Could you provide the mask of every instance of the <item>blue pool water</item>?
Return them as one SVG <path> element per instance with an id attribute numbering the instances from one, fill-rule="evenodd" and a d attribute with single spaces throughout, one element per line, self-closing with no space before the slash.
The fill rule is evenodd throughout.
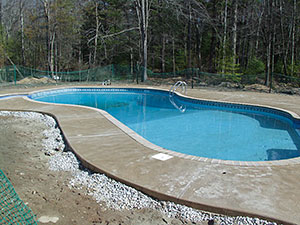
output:
<path id="1" fill-rule="evenodd" d="M 291 118 L 285 115 L 286 113 L 266 108 L 192 100 L 175 95 L 170 98 L 168 92 L 154 90 L 132 89 L 78 89 L 67 89 L 37 93 L 30 96 L 34 100 L 46 102 L 81 105 L 99 108 L 105 110 L 117 119 L 152 143 L 167 149 L 191 155 L 225 160 L 254 161 L 281 160 L 300 156 L 300 137 Z"/>

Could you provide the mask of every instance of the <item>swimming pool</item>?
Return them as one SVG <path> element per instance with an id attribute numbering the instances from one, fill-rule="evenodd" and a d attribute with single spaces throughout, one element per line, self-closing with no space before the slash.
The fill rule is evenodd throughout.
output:
<path id="1" fill-rule="evenodd" d="M 44 102 L 81 105 L 98 108 L 106 111 L 118 120 L 152 143 L 166 149 L 190 155 L 202 157 L 226 160 L 247 161 L 262 161 L 288 159 L 300 156 L 300 149 L 299 122 L 288 113 L 280 110 L 264 107 L 207 101 L 187 98 L 176 94 L 171 98 L 167 91 L 147 89 L 119 88 L 70 88 L 68 89 L 59 89 L 35 93 L 29 96 L 31 99 Z"/>

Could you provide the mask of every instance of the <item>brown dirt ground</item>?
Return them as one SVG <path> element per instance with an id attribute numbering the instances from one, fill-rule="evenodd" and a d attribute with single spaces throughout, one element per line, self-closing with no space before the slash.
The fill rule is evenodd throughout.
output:
<path id="1" fill-rule="evenodd" d="M 48 169 L 48 157 L 41 151 L 43 138 L 42 131 L 46 129 L 45 124 L 34 122 L 30 119 L 18 118 L 10 116 L 0 116 L 0 167 L 10 180 L 19 196 L 33 211 L 37 218 L 43 216 L 58 217 L 59 219 L 55 224 L 140 224 L 142 225 L 147 224 L 151 225 L 160 224 L 193 224 L 191 223 L 186 223 L 180 220 L 169 218 L 157 211 L 148 209 L 125 211 L 119 211 L 108 209 L 104 206 L 99 204 L 90 197 L 84 194 L 84 190 L 69 189 L 67 185 L 71 175 L 69 172 L 53 172 Z"/>

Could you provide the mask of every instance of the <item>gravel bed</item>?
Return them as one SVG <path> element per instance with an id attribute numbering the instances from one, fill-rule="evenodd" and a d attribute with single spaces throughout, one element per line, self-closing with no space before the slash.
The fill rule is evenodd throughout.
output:
<path id="1" fill-rule="evenodd" d="M 72 175 L 68 185 L 70 188 L 81 189 L 85 189 L 87 194 L 93 197 L 97 202 L 105 207 L 111 208 L 117 210 L 127 210 L 149 208 L 157 210 L 171 218 L 177 218 L 183 221 L 189 221 L 194 223 L 206 221 L 211 221 L 207 224 L 216 224 L 225 225 L 229 224 L 248 225 L 275 225 L 276 223 L 256 218 L 237 216 L 239 217 L 232 217 L 223 215 L 219 215 L 198 210 L 182 205 L 166 201 L 160 201 L 152 198 L 135 189 L 121 183 L 110 178 L 103 174 L 93 172 L 83 167 L 73 153 L 66 150 L 61 133 L 54 119 L 47 115 L 31 112 L 16 112 L 0 111 L 0 116 L 13 116 L 28 119 L 33 122 L 35 121 L 44 123 L 48 128 L 43 132 L 44 137 L 42 151 L 49 156 L 49 169 L 53 171 L 69 171 Z"/>

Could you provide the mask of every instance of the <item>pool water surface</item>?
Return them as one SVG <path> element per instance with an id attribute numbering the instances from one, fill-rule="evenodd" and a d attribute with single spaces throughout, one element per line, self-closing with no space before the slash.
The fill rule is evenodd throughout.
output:
<path id="1" fill-rule="evenodd" d="M 283 113 L 274 113 L 274 110 L 258 110 L 260 107 L 237 107 L 233 104 L 214 103 L 192 100 L 176 95 L 171 96 L 165 91 L 142 89 L 117 89 L 109 88 L 103 89 L 87 88 L 73 88 L 34 93 L 29 97 L 34 100 L 52 103 L 72 104 L 88 106 L 98 108 L 106 111 L 118 120 L 149 141 L 166 149 L 190 155 L 224 160 L 247 161 L 263 161 L 287 159 L 300 156 L 300 142 L 299 131 L 291 119 Z"/>

